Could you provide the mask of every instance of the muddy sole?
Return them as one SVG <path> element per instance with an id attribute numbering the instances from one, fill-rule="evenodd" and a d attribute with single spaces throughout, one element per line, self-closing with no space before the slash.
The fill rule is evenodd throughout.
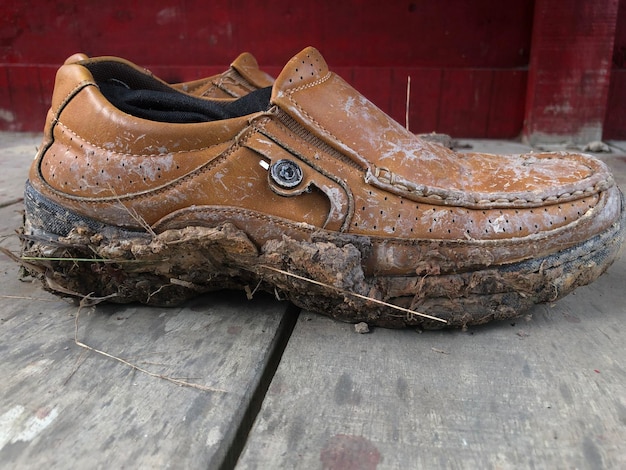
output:
<path id="1" fill-rule="evenodd" d="M 63 237 L 49 231 L 57 225 L 51 217 L 54 206 L 34 204 L 27 196 L 25 222 L 22 232 L 22 264 L 28 274 L 41 280 L 45 288 L 59 295 L 79 298 L 102 299 L 118 303 L 137 302 L 158 306 L 175 306 L 202 293 L 223 289 L 245 289 L 250 297 L 257 290 L 270 292 L 303 308 L 344 321 L 396 328 L 407 327 L 435 328 L 468 326 L 523 315 L 535 304 L 557 300 L 580 286 L 588 284 L 605 272 L 618 255 L 624 231 L 623 218 L 604 232 L 578 245 L 545 257 L 463 273 L 420 276 L 366 276 L 362 270 L 363 247 L 344 235 L 336 242 L 312 237 L 311 241 L 299 241 L 285 237 L 267 242 L 260 250 L 242 230 L 229 223 L 214 227 L 192 226 L 151 235 L 143 232 L 124 232 L 69 214 L 64 212 L 62 219 L 74 227 Z"/>

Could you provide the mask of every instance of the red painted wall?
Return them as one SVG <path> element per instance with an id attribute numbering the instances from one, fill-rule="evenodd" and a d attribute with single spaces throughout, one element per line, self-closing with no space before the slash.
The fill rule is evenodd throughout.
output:
<path id="1" fill-rule="evenodd" d="M 308 44 L 318 48 L 334 70 L 396 119 L 404 124 L 407 76 L 411 76 L 410 127 L 415 132 L 445 132 L 457 137 L 517 137 L 522 129 L 525 111 L 535 1 L 529 0 L 413 0 L 367 1 L 363 0 L 298 2 L 291 0 L 250 1 L 158 0 L 147 1 L 103 2 L 99 0 L 0 0 L 0 129 L 41 131 L 51 92 L 55 71 L 66 57 L 80 50 L 90 55 L 119 55 L 146 67 L 168 81 L 189 80 L 222 71 L 244 49 L 253 53 L 263 68 L 275 76 L 290 57 Z M 604 137 L 622 136 L 625 128 L 626 70 L 616 47 Z M 626 50 L 625 0 L 620 0 L 620 23 L 616 40 Z"/>
<path id="2" fill-rule="evenodd" d="M 569 140 L 581 144 L 601 139 L 605 116 L 611 71 L 611 60 L 617 20 L 618 0 L 536 0 L 529 70 L 524 136 L 531 142 L 565 142 Z"/>
<path id="3" fill-rule="evenodd" d="M 119 55 L 147 67 L 168 81 L 188 80 L 223 70 L 238 53 L 244 50 L 252 52 L 267 71 L 276 75 L 287 60 L 305 46 L 312 45 L 320 50 L 332 68 L 400 122 L 404 123 L 407 77 L 411 75 L 410 129 L 416 132 L 446 132 L 455 136 L 492 137 L 512 137 L 518 135 L 522 124 L 533 2 L 524 0 L 502 2 L 498 0 L 400 1 L 344 1 L 295 2 L 291 0 L 249 1 L 154 0 L 150 2 L 131 0 L 126 2 L 22 0 L 2 1 L 0 33 L 0 129 L 40 130 L 47 107 L 56 68 L 70 54 L 81 51 L 91 55 Z"/>
<path id="4" fill-rule="evenodd" d="M 626 139 L 626 0 L 620 0 L 619 5 L 617 23 L 612 59 L 612 69 L 607 108 L 604 125 L 604 138 Z"/>

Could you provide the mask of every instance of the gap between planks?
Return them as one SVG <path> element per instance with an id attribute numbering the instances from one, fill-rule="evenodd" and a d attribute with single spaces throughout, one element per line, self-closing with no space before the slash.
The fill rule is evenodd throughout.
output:
<path id="1" fill-rule="evenodd" d="M 271 347 L 267 363 L 263 371 L 258 384 L 252 393 L 241 419 L 233 433 L 229 447 L 218 470 L 230 470 L 234 469 L 247 441 L 250 432 L 264 400 L 290 338 L 297 323 L 301 309 L 293 304 L 289 304 L 278 328 L 278 332 Z"/>

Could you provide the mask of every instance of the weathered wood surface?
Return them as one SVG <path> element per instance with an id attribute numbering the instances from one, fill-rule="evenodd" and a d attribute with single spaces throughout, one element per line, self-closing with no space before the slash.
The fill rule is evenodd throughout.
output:
<path id="1" fill-rule="evenodd" d="M 285 315 L 286 305 L 266 296 L 259 296 L 249 303 L 243 293 L 218 293 L 201 297 L 182 308 L 164 309 L 130 306 L 103 305 L 78 311 L 78 306 L 48 294 L 36 284 L 19 282 L 17 265 L 0 255 L 0 449 L 0 468 L 216 468 L 226 459 L 232 458 L 229 453 L 258 391 L 264 373 L 289 318 Z M 0 202 L 5 203 L 19 196 L 12 185 L 22 188 L 33 152 L 27 136 L 2 134 Z M 0 209 L 0 231 L 3 246 L 16 251 L 18 243 L 12 232 L 20 223 L 21 203 L 14 203 Z M 165 378 L 150 376 L 116 360 L 75 344 L 74 337 L 76 321 L 79 341 L 158 375 L 199 385 L 202 389 L 172 383 Z"/>
<path id="2" fill-rule="evenodd" d="M 416 332 L 377 329 L 366 335 L 355 334 L 353 326 L 302 313 L 268 390 L 264 391 L 290 330 L 292 316 L 284 313 L 286 306 L 262 295 L 249 303 L 242 294 L 215 293 L 176 309 L 158 309 L 141 306 L 102 306 L 82 310 L 78 319 L 78 340 L 162 376 L 220 390 L 205 390 L 177 385 L 164 378 L 150 376 L 74 342 L 77 306 L 45 293 L 38 285 L 18 281 L 17 266 L 0 254 L 0 468 L 215 468 L 226 460 L 228 468 L 246 439 L 244 434 L 259 405 L 261 409 L 236 467 L 241 468 L 381 469 L 390 468 L 626 468 L 626 344 L 624 336 L 626 259 L 621 259 L 598 282 L 553 305 L 537 307 L 529 321 L 522 319 L 464 331 Z M 12 230 L 20 224 L 21 203 L 17 202 L 39 135 L 0 133 L 0 239 L 2 246 L 18 249 Z M 474 143 L 474 149 L 503 153 L 526 151 L 523 146 L 499 142 Z M 603 158 L 613 167 L 617 182 L 626 186 L 626 157 L 610 155 Z M 626 143 L 617 143 L 626 155 Z"/>
<path id="3" fill-rule="evenodd" d="M 313 314 L 301 313 L 238 464 L 238 469 L 288 468 L 327 469 L 462 468 L 501 469 L 538 468 L 575 468 L 579 469 L 626 468 L 626 297 L 624 291 L 626 259 L 624 255 L 603 277 L 553 305 L 538 306 L 530 317 L 459 331 L 418 332 L 377 329 L 363 335 L 355 333 L 354 326 L 339 324 Z M 625 157 L 608 156 L 603 158 L 615 169 L 617 181 L 626 181 Z"/>
<path id="4" fill-rule="evenodd" d="M 393 331 L 378 329 L 369 334 L 359 336 L 351 325 L 338 325 L 324 318 L 302 313 L 291 338 L 238 465 L 240 469 L 289 468 L 409 468 L 626 468 L 626 346 L 623 340 L 625 311 L 623 289 L 626 270 L 623 261 L 593 287 L 584 289 L 553 306 L 534 309 L 532 320 L 501 323 L 464 332 L 456 331 L 435 332 Z"/>

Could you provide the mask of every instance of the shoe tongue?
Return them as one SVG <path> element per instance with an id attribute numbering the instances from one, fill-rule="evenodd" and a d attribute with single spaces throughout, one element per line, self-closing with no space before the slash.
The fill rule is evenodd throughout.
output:
<path id="1" fill-rule="evenodd" d="M 326 62 L 320 53 L 314 47 L 307 47 L 298 54 L 293 57 L 285 66 L 275 81 L 272 96 L 272 100 L 280 97 L 292 90 L 297 88 L 314 82 L 328 74 L 329 70 Z"/>

